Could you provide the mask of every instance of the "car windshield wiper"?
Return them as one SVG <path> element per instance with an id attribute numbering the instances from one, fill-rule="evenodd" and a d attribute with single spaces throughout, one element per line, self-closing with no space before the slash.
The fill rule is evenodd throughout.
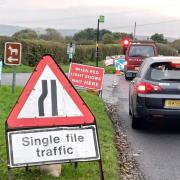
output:
<path id="1" fill-rule="evenodd" d="M 143 55 L 139 54 L 134 54 L 136 55 L 132 55 L 129 57 L 145 57 Z"/>
<path id="2" fill-rule="evenodd" d="M 166 78 L 168 79 L 159 79 L 162 81 L 180 81 L 180 79 Z"/>

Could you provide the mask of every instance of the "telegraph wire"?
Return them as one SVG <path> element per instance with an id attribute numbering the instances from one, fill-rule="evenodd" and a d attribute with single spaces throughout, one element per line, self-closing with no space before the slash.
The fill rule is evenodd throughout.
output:
<path id="1" fill-rule="evenodd" d="M 158 24 L 156 25 L 160 24 L 171 23 L 176 22 L 180 22 L 180 19 L 173 19 L 175 20 L 162 21 L 150 23 L 142 24 L 136 24 L 137 27 L 140 27 L 152 25 L 154 25 Z M 131 28 L 135 26 L 133 25 L 128 25 L 124 26 L 118 26 L 114 27 L 116 26 L 112 27 L 110 27 L 114 29 L 115 28 Z"/>

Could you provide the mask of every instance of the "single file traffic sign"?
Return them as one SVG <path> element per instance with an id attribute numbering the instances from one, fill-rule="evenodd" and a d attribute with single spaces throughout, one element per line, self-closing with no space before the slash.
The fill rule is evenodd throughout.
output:
<path id="1" fill-rule="evenodd" d="M 9 166 L 12 167 L 18 167 L 29 166 L 45 164 L 61 163 L 66 162 L 88 161 L 99 160 L 100 156 L 99 147 L 97 138 L 96 127 L 94 124 L 89 126 L 79 127 L 58 127 L 35 129 L 25 130 L 11 131 L 7 133 L 8 142 L 9 150 L 8 148 Z"/>
<path id="2" fill-rule="evenodd" d="M 93 115 L 86 104 L 82 99 L 76 90 L 61 69 L 56 63 L 51 56 L 44 56 L 40 61 L 35 70 L 31 76 L 17 102 L 9 116 L 7 120 L 7 124 L 8 128 L 18 128 L 41 127 L 64 126 L 82 125 L 93 124 L 95 119 Z"/>

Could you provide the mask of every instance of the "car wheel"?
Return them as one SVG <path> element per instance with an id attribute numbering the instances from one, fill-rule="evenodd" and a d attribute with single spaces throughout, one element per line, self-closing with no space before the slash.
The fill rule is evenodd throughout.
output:
<path id="1" fill-rule="evenodd" d="M 129 99 L 129 115 L 132 115 L 130 107 L 131 106 L 130 103 L 130 96 Z"/>
<path id="2" fill-rule="evenodd" d="M 124 73 L 125 79 L 126 80 L 130 80 L 132 78 L 128 77 L 127 77 L 126 73 Z"/>
<path id="3" fill-rule="evenodd" d="M 129 115 L 133 115 L 132 114 L 129 106 Z"/>
<path id="4" fill-rule="evenodd" d="M 143 119 L 142 118 L 138 118 L 133 115 L 133 112 L 131 118 L 132 116 L 132 128 L 135 129 L 142 129 L 143 127 Z"/>

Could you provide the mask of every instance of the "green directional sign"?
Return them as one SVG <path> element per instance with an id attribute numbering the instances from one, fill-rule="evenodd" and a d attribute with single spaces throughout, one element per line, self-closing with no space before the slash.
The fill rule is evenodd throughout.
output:
<path id="1" fill-rule="evenodd" d="M 100 23 L 104 23 L 104 16 L 99 16 L 99 21 Z"/>

